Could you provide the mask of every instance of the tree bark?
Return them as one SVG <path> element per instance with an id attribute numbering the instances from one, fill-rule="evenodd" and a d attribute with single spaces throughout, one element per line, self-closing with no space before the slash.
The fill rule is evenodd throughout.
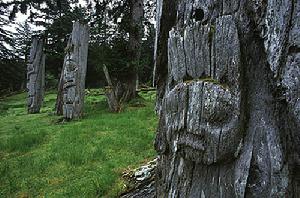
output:
<path id="1" fill-rule="evenodd" d="M 35 36 L 32 39 L 32 43 L 30 53 L 30 55 L 27 66 L 27 80 L 28 98 L 27 103 L 28 109 L 28 113 L 33 114 L 35 113 L 39 113 L 43 102 L 45 85 L 45 56 L 43 46 L 44 48 L 44 42 L 42 38 L 39 38 Z"/>
<path id="2" fill-rule="evenodd" d="M 123 97 L 124 101 L 128 101 L 136 97 L 137 96 L 137 92 L 136 91 L 138 75 L 137 70 L 139 66 L 139 64 L 141 53 L 141 45 L 143 33 L 143 22 L 142 22 L 144 14 L 144 4 L 143 0 L 129 0 L 130 12 L 131 15 L 129 37 L 129 49 L 128 51 L 131 62 L 129 63 L 129 67 L 124 79 L 122 81 L 122 87 L 124 88 L 120 88 L 120 93 L 122 92 Z"/>
<path id="3" fill-rule="evenodd" d="M 156 197 L 297 197 L 300 193 L 300 130 L 300 0 L 275 0 L 227 0 L 178 0 L 171 10 L 162 10 L 157 19 L 159 27 L 157 35 L 157 42 L 168 42 L 168 45 L 157 45 L 156 55 L 158 60 L 161 52 L 168 51 L 168 64 L 156 64 L 157 70 L 168 71 L 163 83 L 158 84 L 162 91 L 160 117 L 155 146 L 159 154 L 156 183 Z M 165 12 L 176 12 L 176 20 L 167 37 L 162 24 L 168 24 L 168 17 L 164 18 Z M 171 0 L 158 0 L 158 5 L 164 8 Z"/>
<path id="4" fill-rule="evenodd" d="M 59 85 L 59 90 L 57 100 L 57 113 L 63 113 L 63 117 L 68 120 L 75 119 L 82 117 L 83 113 L 84 100 L 85 90 L 85 80 L 87 68 L 88 45 L 89 39 L 89 29 L 88 25 L 82 24 L 78 21 L 73 24 L 73 29 L 71 37 L 69 39 L 67 47 L 65 50 L 66 54 L 63 67 L 62 74 Z"/>

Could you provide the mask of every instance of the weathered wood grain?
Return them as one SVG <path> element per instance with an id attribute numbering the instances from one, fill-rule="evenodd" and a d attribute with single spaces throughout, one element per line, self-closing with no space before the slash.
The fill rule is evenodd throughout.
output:
<path id="1" fill-rule="evenodd" d="M 79 23 L 78 21 L 73 23 L 73 30 L 68 42 L 67 46 L 65 50 L 66 54 L 60 81 L 59 90 L 57 101 L 57 113 L 62 112 L 64 118 L 68 120 L 75 119 L 82 117 L 83 113 L 84 99 L 85 91 L 85 80 L 87 68 L 88 45 L 89 41 L 89 29 L 88 25 Z"/>
<path id="2" fill-rule="evenodd" d="M 27 66 L 27 80 L 28 100 L 27 98 L 28 113 L 39 113 L 43 102 L 45 85 L 45 61 L 44 46 L 44 42 L 43 38 L 39 38 L 38 36 L 34 36 L 32 39 L 32 43 L 31 47 L 30 54 Z"/>
<path id="3" fill-rule="evenodd" d="M 156 51 L 156 76 L 162 78 L 158 88 L 161 92 L 158 98 L 160 119 L 155 144 L 156 149 L 159 153 L 156 183 L 156 197 L 297 197 L 300 193 L 300 130 L 300 0 L 294 0 L 260 0 L 256 1 L 238 0 L 184 0 L 172 1 L 174 6 L 166 6 L 171 0 L 158 0 Z M 176 16 L 171 28 L 168 17 L 172 13 Z M 168 56 L 167 63 L 161 56 L 164 51 Z M 166 75 L 157 74 L 157 71 L 167 71 Z"/>

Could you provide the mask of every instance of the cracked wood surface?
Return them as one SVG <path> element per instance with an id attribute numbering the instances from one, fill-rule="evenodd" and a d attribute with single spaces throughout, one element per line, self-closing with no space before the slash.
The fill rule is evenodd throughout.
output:
<path id="1" fill-rule="evenodd" d="M 300 0 L 259 0 L 255 1 L 243 0 L 158 0 L 156 48 L 156 71 L 167 71 L 166 77 L 156 73 L 165 83 L 158 83 L 158 90 L 164 90 L 158 96 L 158 110 L 160 118 L 155 145 L 159 154 L 156 183 L 156 197 L 297 197 L 300 193 L 299 175 L 300 159 L 300 41 Z M 177 16 L 171 28 L 167 20 L 172 11 Z M 168 53 L 167 65 L 161 57 L 164 51 Z"/>
<path id="2" fill-rule="evenodd" d="M 85 80 L 87 68 L 88 45 L 89 39 L 89 29 L 88 25 L 79 23 L 78 21 L 73 23 L 73 30 L 68 42 L 67 46 L 65 50 L 66 54 L 60 81 L 58 94 L 57 101 L 57 113 L 60 114 L 62 113 L 64 118 L 70 120 L 79 118 L 83 116 L 83 112 L 85 88 Z"/>
<path id="3" fill-rule="evenodd" d="M 39 113 L 43 102 L 45 85 L 45 56 L 43 46 L 44 48 L 44 43 L 43 38 L 39 38 L 35 35 L 32 39 L 32 43 L 31 47 L 30 54 L 27 66 L 27 80 L 28 100 L 27 98 L 28 113 Z"/>

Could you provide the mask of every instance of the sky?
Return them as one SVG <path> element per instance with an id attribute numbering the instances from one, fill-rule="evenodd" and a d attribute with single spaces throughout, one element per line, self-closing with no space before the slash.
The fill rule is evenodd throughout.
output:
<path id="1" fill-rule="evenodd" d="M 18 23 L 23 23 L 28 19 L 30 11 L 28 9 L 27 14 L 23 14 L 19 12 L 16 15 L 15 22 Z M 15 32 L 16 30 L 16 26 L 18 25 L 14 24 L 10 25 L 12 26 L 6 26 L 5 29 L 11 31 Z M 44 30 L 44 28 L 43 27 L 39 27 L 32 24 L 30 24 L 30 27 L 34 30 Z M 82 7 L 86 5 L 86 2 L 83 0 L 79 0 L 79 4 L 78 2 L 77 6 L 81 5 Z M 3 0 L 3 2 L 8 2 L 11 0 Z"/>
<path id="2" fill-rule="evenodd" d="M 23 23 L 28 19 L 30 12 L 28 9 L 27 14 L 23 14 L 19 12 L 17 14 L 16 12 L 16 17 L 14 23 L 12 23 L 9 25 L 3 27 L 4 30 L 16 33 L 17 32 L 16 30 L 18 25 L 17 24 L 19 23 Z M 43 30 L 46 28 L 39 26 L 34 25 L 30 23 L 29 23 L 29 26 L 35 31 Z M 80 6 L 85 6 L 86 4 L 87 3 L 83 0 L 79 0 L 79 4 L 78 2 L 77 6 L 82 5 Z M 9 49 L 13 50 L 13 47 L 8 44 L 4 42 L 2 43 Z M 10 0 L 2 0 L 2 2 L 8 2 L 12 0 Z M 7 18 L 9 17 L 1 16 L 0 17 L 4 17 Z"/>

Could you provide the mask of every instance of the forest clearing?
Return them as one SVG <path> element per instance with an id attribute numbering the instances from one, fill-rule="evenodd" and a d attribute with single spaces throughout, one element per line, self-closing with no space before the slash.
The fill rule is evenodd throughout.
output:
<path id="1" fill-rule="evenodd" d="M 76 122 L 62 122 L 59 116 L 55 116 L 53 112 L 56 96 L 54 91 L 47 92 L 44 105 L 40 114 L 27 115 L 24 101 L 26 97 L 26 92 L 1 99 L 0 112 L 0 197 L 92 197 L 96 196 L 103 197 L 116 197 L 126 189 L 126 182 L 122 177 L 122 172 L 128 169 L 136 168 L 147 160 L 151 160 L 156 157 L 153 145 L 157 121 L 154 111 L 155 92 L 142 93 L 140 99 L 127 105 L 119 115 L 109 112 L 104 96 L 98 95 L 104 91 L 96 90 L 87 91 L 84 119 Z"/>
<path id="2" fill-rule="evenodd" d="M 52 197 L 161 198 L 300 198 L 300 0 L 0 0 L 0 197 Z"/>

